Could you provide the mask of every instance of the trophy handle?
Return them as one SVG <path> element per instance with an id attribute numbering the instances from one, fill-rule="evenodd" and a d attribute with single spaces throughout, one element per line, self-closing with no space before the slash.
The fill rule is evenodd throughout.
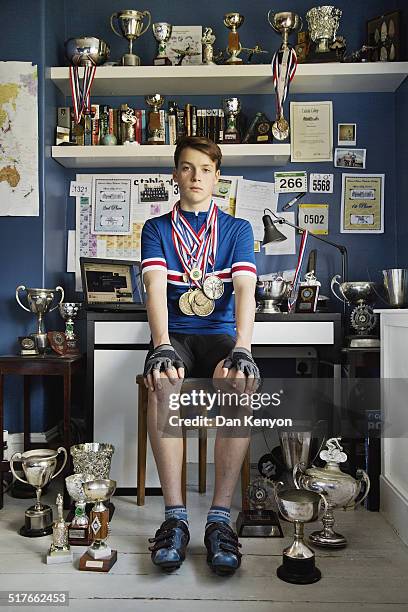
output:
<path id="1" fill-rule="evenodd" d="M 61 286 L 57 286 L 55 290 L 57 293 L 58 289 L 61 293 L 61 298 L 59 303 L 55 306 L 48 311 L 51 312 L 57 308 L 63 301 L 64 297 L 64 290 Z"/>
<path id="2" fill-rule="evenodd" d="M 345 297 L 341 289 L 340 283 L 338 279 L 342 278 L 341 277 L 340 275 L 336 275 L 332 278 L 331 283 L 331 290 L 334 295 L 339 301 L 344 302 L 348 302 L 348 301 Z M 335 285 L 338 285 L 340 293 L 341 293 L 342 297 L 339 297 L 335 289 Z"/>
<path id="3" fill-rule="evenodd" d="M 275 30 L 275 28 L 271 22 L 270 18 L 270 14 L 272 11 L 272 9 L 270 9 L 267 14 L 267 18 L 269 23 L 271 27 Z M 276 13 L 272 13 L 273 16 Z"/>
<path id="4" fill-rule="evenodd" d="M 323 493 L 322 489 L 318 490 L 315 489 L 314 491 L 319 494 L 322 499 L 324 506 L 324 511 L 320 513 L 319 511 L 319 518 L 320 518 L 327 513 L 330 508 L 329 505 L 326 495 Z"/>
<path id="5" fill-rule="evenodd" d="M 64 460 L 62 465 L 60 469 L 52 476 L 51 480 L 53 479 L 61 473 L 65 466 L 67 461 L 67 452 L 65 448 L 64 447 L 60 447 L 57 449 L 57 453 L 63 452 L 64 456 Z"/>
<path id="6" fill-rule="evenodd" d="M 273 483 L 273 491 L 275 499 L 275 500 L 278 504 L 277 492 L 279 487 L 280 488 L 281 488 L 285 486 L 284 482 L 280 481 L 276 481 L 274 482 Z"/>
<path id="7" fill-rule="evenodd" d="M 10 459 L 10 468 L 12 473 L 15 478 L 25 484 L 29 484 L 28 481 L 24 480 L 20 477 L 19 477 L 15 471 L 13 466 L 13 462 L 18 459 L 21 459 L 22 454 L 19 452 L 15 452 Z"/>
<path id="8" fill-rule="evenodd" d="M 147 26 L 143 29 L 141 31 L 139 35 L 139 37 L 145 33 L 149 27 L 151 23 L 151 15 L 149 11 L 147 10 L 140 13 L 144 16 L 147 16 L 148 18 L 148 22 Z"/>
<path id="9" fill-rule="evenodd" d="M 297 489 L 301 489 L 301 486 L 300 481 L 301 475 L 304 475 L 304 470 L 305 472 L 306 465 L 304 462 L 300 462 L 295 465 L 292 472 L 292 476 L 295 486 Z"/>
<path id="10" fill-rule="evenodd" d="M 23 305 L 19 298 L 19 296 L 18 294 L 20 290 L 26 290 L 26 287 L 23 285 L 21 285 L 16 288 L 16 299 L 18 303 L 22 308 L 28 312 L 31 312 L 30 309 Z"/>
<path id="11" fill-rule="evenodd" d="M 122 35 L 118 32 L 114 26 L 113 21 L 113 19 L 117 17 L 118 13 L 113 13 L 110 18 L 110 22 L 111 28 L 116 35 L 122 38 Z"/>
<path id="12" fill-rule="evenodd" d="M 370 479 L 366 471 L 362 469 L 358 469 L 357 472 L 357 478 L 360 482 L 364 480 L 365 486 L 365 490 L 363 495 L 359 500 L 354 502 L 354 508 L 358 505 L 363 503 L 366 498 L 367 497 L 370 490 Z"/>
<path id="13" fill-rule="evenodd" d="M 301 15 L 298 14 L 298 15 L 300 22 L 300 26 L 298 30 L 298 32 L 301 32 L 303 29 L 303 20 L 301 16 Z"/>

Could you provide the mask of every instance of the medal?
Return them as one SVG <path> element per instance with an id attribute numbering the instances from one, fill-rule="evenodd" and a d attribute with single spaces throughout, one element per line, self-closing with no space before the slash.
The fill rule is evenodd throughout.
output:
<path id="1" fill-rule="evenodd" d="M 202 272 L 199 268 L 195 267 L 191 269 L 190 274 L 190 278 L 194 281 L 198 281 L 200 280 L 202 276 Z"/>
<path id="2" fill-rule="evenodd" d="M 286 119 L 282 116 L 278 120 L 273 123 L 272 128 L 272 132 L 274 137 L 278 140 L 286 140 L 289 136 L 289 125 Z"/>
<path id="3" fill-rule="evenodd" d="M 186 283 L 189 281 L 189 275 L 187 273 L 183 273 L 182 278 L 183 282 Z"/>
<path id="4" fill-rule="evenodd" d="M 194 292 L 190 291 L 189 291 L 182 294 L 179 299 L 179 307 L 183 314 L 190 316 L 194 315 L 194 313 L 191 307 L 190 302 L 190 295 Z"/>
<path id="5" fill-rule="evenodd" d="M 196 315 L 201 316 L 207 316 L 211 314 L 215 309 L 215 305 L 214 301 L 210 299 L 200 290 L 197 290 L 193 293 L 196 293 L 193 297 L 192 301 L 190 302 L 191 308 Z M 196 292 L 199 292 L 198 295 Z"/>
<path id="6" fill-rule="evenodd" d="M 273 80 L 276 93 L 277 120 L 272 124 L 272 133 L 275 139 L 282 141 L 288 139 L 290 130 L 288 122 L 284 117 L 283 109 L 285 100 L 287 96 L 290 84 L 296 72 L 297 64 L 297 58 L 295 50 L 291 48 L 284 49 L 281 63 L 279 59 L 281 52 L 277 51 L 274 55 L 272 61 Z"/>
<path id="7" fill-rule="evenodd" d="M 210 299 L 214 300 L 219 299 L 223 295 L 224 291 L 224 284 L 222 280 L 218 276 L 214 275 L 209 275 L 204 279 L 203 286 L 203 291 L 206 296 Z"/>

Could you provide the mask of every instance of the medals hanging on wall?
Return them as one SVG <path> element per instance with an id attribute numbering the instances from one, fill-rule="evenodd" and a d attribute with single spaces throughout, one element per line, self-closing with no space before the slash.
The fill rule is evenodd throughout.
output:
<path id="1" fill-rule="evenodd" d="M 290 131 L 288 122 L 284 116 L 284 103 L 288 94 L 289 86 L 296 73 L 297 63 L 297 57 L 294 49 L 288 47 L 275 53 L 272 60 L 273 79 L 276 95 L 276 100 L 277 118 L 272 127 L 272 133 L 275 139 L 280 140 L 286 140 L 289 136 Z"/>

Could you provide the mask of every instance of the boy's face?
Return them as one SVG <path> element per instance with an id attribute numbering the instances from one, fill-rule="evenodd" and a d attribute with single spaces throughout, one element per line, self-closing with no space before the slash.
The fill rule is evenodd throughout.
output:
<path id="1" fill-rule="evenodd" d="M 208 205 L 211 199 L 214 188 L 220 176 L 220 171 L 216 169 L 216 163 L 209 158 L 206 154 L 192 148 L 186 148 L 182 150 L 179 160 L 178 167 L 173 170 L 173 178 L 179 185 L 181 205 L 198 209 L 202 206 Z"/>

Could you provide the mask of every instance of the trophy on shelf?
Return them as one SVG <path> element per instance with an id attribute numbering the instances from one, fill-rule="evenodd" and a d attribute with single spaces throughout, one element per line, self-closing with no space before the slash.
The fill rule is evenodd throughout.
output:
<path id="1" fill-rule="evenodd" d="M 282 51 L 289 48 L 289 37 L 292 33 L 300 31 L 303 26 L 302 18 L 297 14 L 293 12 L 279 12 L 273 13 L 272 9 L 268 11 L 267 18 L 270 25 L 277 33 L 281 34 L 283 39 L 281 47 Z"/>
<path id="2" fill-rule="evenodd" d="M 321 572 L 315 565 L 315 555 L 312 549 L 307 546 L 304 541 L 304 523 L 317 521 L 322 513 L 327 512 L 328 504 L 326 498 L 322 493 L 301 489 L 278 489 L 284 483 L 277 483 L 275 490 L 275 497 L 279 511 L 285 520 L 294 523 L 295 530 L 293 543 L 283 550 L 283 563 L 277 570 L 277 576 L 283 581 L 295 584 L 308 584 L 316 582 L 321 579 Z M 323 512 L 321 504 L 323 501 Z"/>
<path id="3" fill-rule="evenodd" d="M 14 453 L 10 459 L 10 468 L 15 478 L 21 482 L 35 487 L 37 500 L 35 505 L 28 508 L 25 512 L 25 524 L 19 531 L 20 535 L 28 537 L 39 537 L 51 534 L 52 530 L 53 517 L 51 507 L 47 505 L 43 505 L 40 501 L 42 490 L 49 482 L 61 473 L 65 466 L 67 459 L 67 453 L 64 447 L 60 447 L 56 450 L 48 449 L 38 449 L 27 451 L 23 453 L 18 452 Z M 23 471 L 27 480 L 23 480 L 14 470 L 14 463 L 18 461 L 21 462 Z M 57 462 L 57 458 L 60 453 L 64 453 L 64 459 L 61 468 L 55 473 Z"/>
<path id="4" fill-rule="evenodd" d="M 93 474 L 85 474 L 79 473 L 68 476 L 65 479 L 66 486 L 68 493 L 75 503 L 75 512 L 68 528 L 68 540 L 70 545 L 89 545 L 91 541 L 89 526 L 89 520 L 86 511 L 86 505 L 87 499 L 83 487 L 83 483 L 93 479 Z"/>
<path id="5" fill-rule="evenodd" d="M 44 324 L 44 316 L 47 312 L 51 312 L 57 308 L 59 304 L 55 305 L 52 309 L 50 307 L 57 291 L 61 291 L 61 298 L 59 303 L 62 303 L 64 296 L 64 291 L 62 287 L 58 286 L 54 289 L 34 288 L 27 288 L 23 285 L 19 285 L 16 289 L 16 300 L 21 307 L 28 312 L 31 312 L 37 315 L 37 332 L 32 335 L 35 341 L 36 346 L 40 353 L 45 353 L 48 347 L 48 339 Z M 25 291 L 29 308 L 22 304 L 19 297 L 19 290 Z"/>
<path id="6" fill-rule="evenodd" d="M 269 505 L 273 495 L 273 485 L 267 478 L 257 477 L 248 487 L 247 494 L 251 509 L 248 511 L 243 511 L 239 512 L 236 523 L 237 532 L 240 537 L 283 537 L 283 533 L 277 516 L 275 512 L 265 507 Z"/>
<path id="7" fill-rule="evenodd" d="M 70 562 L 73 560 L 73 555 L 68 542 L 68 528 L 63 516 L 63 496 L 59 493 L 57 496 L 56 502 L 58 513 L 58 518 L 53 525 L 53 540 L 46 559 L 47 564 Z"/>
<path id="8" fill-rule="evenodd" d="M 140 66 L 141 62 L 139 56 L 133 54 L 133 41 L 135 40 L 145 33 L 149 27 L 151 22 L 151 15 L 149 11 L 125 10 L 124 10 L 111 14 L 110 21 L 111 28 L 117 36 L 126 38 L 129 43 L 129 52 L 123 55 L 121 59 L 121 64 L 127 66 Z M 146 16 L 148 21 L 144 28 L 143 26 L 143 22 Z M 116 20 L 116 25 L 119 26 L 119 31 L 115 27 L 115 18 Z"/>
<path id="9" fill-rule="evenodd" d="M 338 62 L 339 56 L 335 48 L 332 47 L 336 40 L 336 36 L 342 14 L 342 10 L 334 6 L 319 6 L 311 9 L 306 13 L 306 17 L 311 39 L 313 43 L 312 48 L 307 59 L 308 62 Z"/>
<path id="10" fill-rule="evenodd" d="M 106 543 L 109 533 L 109 510 L 103 503 L 109 500 L 115 492 L 116 486 L 116 481 L 108 479 L 97 479 L 84 482 L 83 487 L 86 499 L 94 503 L 90 516 L 90 528 L 93 541 L 91 545 L 80 559 L 79 569 L 90 571 L 108 572 L 117 560 L 117 551 L 110 548 Z"/>
<path id="11" fill-rule="evenodd" d="M 137 144 L 135 131 L 137 122 L 137 118 L 135 115 L 133 108 L 128 107 L 127 103 L 121 105 L 120 109 L 121 131 L 121 143 L 124 145 L 132 145 Z"/>
<path id="12" fill-rule="evenodd" d="M 310 541 L 316 545 L 328 548 L 341 548 L 346 546 L 347 541 L 344 536 L 334 531 L 335 520 L 333 510 L 337 508 L 354 509 L 356 503 L 362 503 L 368 495 L 370 487 L 370 481 L 366 472 L 362 469 L 357 470 L 357 479 L 340 470 L 339 464 L 348 460 L 340 443 L 341 438 L 330 438 L 326 443 L 327 449 L 320 452 L 320 458 L 327 462 L 323 468 L 313 466 L 307 470 L 305 463 L 300 463 L 294 467 L 293 478 L 295 485 L 298 489 L 306 489 L 312 491 L 323 492 L 327 498 L 328 506 L 322 518 L 323 530 L 313 532 L 310 536 Z M 361 490 L 363 482 L 365 486 L 364 495 L 356 502 Z"/>
<path id="13" fill-rule="evenodd" d="M 172 65 L 171 61 L 167 55 L 167 44 L 171 36 L 172 30 L 172 25 L 168 23 L 164 22 L 159 22 L 152 24 L 152 28 L 153 34 L 158 43 L 158 52 L 156 56 L 153 61 L 153 64 L 157 66 L 166 65 Z"/>
<path id="14" fill-rule="evenodd" d="M 71 38 L 65 41 L 64 45 L 66 57 L 71 65 L 76 66 L 95 66 L 103 64 L 109 59 L 110 53 L 110 46 L 102 39 L 90 36 L 84 36 L 76 38 Z"/>
<path id="15" fill-rule="evenodd" d="M 215 42 L 216 38 L 211 27 L 205 27 L 203 35 L 201 41 L 203 48 L 203 65 L 215 65 L 214 58 L 214 50 L 213 46 Z"/>
<path id="16" fill-rule="evenodd" d="M 224 144 L 239 144 L 241 140 L 240 132 L 237 126 L 237 117 L 240 112 L 241 108 L 241 104 L 239 98 L 235 97 L 223 99 L 223 104 L 224 110 L 226 114 L 226 128 L 224 134 Z"/>
<path id="17" fill-rule="evenodd" d="M 160 117 L 160 108 L 164 105 L 165 98 L 159 94 L 155 94 L 151 95 L 145 96 L 145 100 L 151 109 L 148 113 L 148 133 L 147 144 L 165 144 L 165 130 Z"/>
<path id="18" fill-rule="evenodd" d="M 73 302 L 61 302 L 59 305 L 59 311 L 61 316 L 65 322 L 65 335 L 67 347 L 66 354 L 71 355 L 78 355 L 80 352 L 79 347 L 77 341 L 77 337 L 74 331 L 74 320 L 77 316 L 81 308 L 82 304 Z"/>
<path id="19" fill-rule="evenodd" d="M 241 45 L 239 39 L 239 35 L 237 30 L 243 23 L 245 19 L 243 15 L 237 12 L 231 12 L 224 15 L 224 24 L 230 31 L 228 35 L 228 44 L 227 51 L 230 57 L 224 62 L 227 64 L 242 64 L 243 60 L 238 57 L 241 51 Z"/>

